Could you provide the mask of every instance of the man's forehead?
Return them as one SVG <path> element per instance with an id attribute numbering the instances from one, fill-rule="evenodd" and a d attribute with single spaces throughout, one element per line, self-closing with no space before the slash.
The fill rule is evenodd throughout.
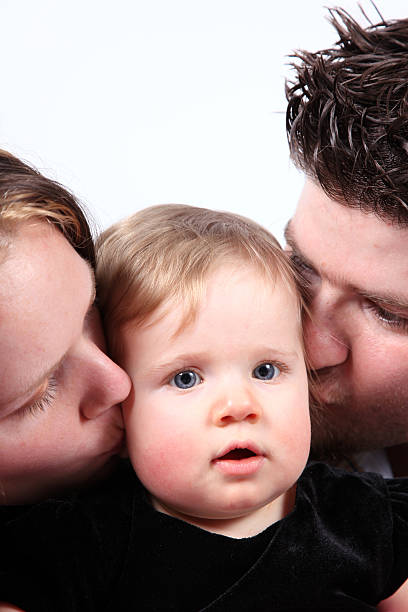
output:
<path id="1" fill-rule="evenodd" d="M 371 211 L 360 205 L 358 199 L 354 202 L 348 202 L 342 199 L 333 198 L 328 195 L 319 184 L 308 178 L 307 178 L 302 189 L 293 218 L 308 216 L 308 213 L 315 215 L 318 210 L 322 220 L 329 224 L 332 229 L 334 229 L 339 219 L 353 226 L 365 228 L 370 225 L 376 228 L 388 229 L 396 236 L 401 233 L 406 237 L 408 234 L 408 225 L 398 223 L 391 214 L 390 219 L 382 215 L 376 214 L 374 203 Z"/>
<path id="2" fill-rule="evenodd" d="M 323 278 L 327 278 L 334 285 L 349 289 L 369 298 L 397 308 L 406 309 L 408 302 L 408 228 L 394 225 L 375 216 L 330 200 L 321 189 L 310 185 L 305 187 L 294 215 L 285 228 L 285 238 L 289 247 L 301 258 L 303 263 L 312 268 Z"/>
<path id="3" fill-rule="evenodd" d="M 287 237 L 295 239 L 298 243 L 306 241 L 309 233 L 316 243 L 316 235 L 319 239 L 319 243 L 326 245 L 328 251 L 334 247 L 344 247 L 344 251 L 350 251 L 350 247 L 354 247 L 355 251 L 362 255 L 365 249 L 374 249 L 388 252 L 398 250 L 400 256 L 408 255 L 408 227 L 380 217 L 372 212 L 365 211 L 356 206 L 349 206 L 344 203 L 332 199 L 324 192 L 322 188 L 310 180 L 306 180 L 300 196 L 298 204 L 292 219 L 288 222 L 285 233 Z"/>

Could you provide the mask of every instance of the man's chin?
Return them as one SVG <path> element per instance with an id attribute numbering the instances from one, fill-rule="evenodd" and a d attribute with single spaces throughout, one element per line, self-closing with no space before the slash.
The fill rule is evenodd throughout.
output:
<path id="1" fill-rule="evenodd" d="M 312 437 L 310 459 L 328 462 L 328 463 L 338 465 L 352 462 L 352 457 L 359 453 L 369 451 L 374 451 L 398 445 L 404 445 L 408 442 L 404 431 L 397 433 L 390 431 L 386 432 L 382 431 L 377 427 L 369 428 L 360 427 L 356 424 L 350 424 L 350 427 L 346 429 L 343 428 L 346 421 L 338 426 L 334 423 L 329 421 L 324 424 L 325 418 L 314 428 L 312 424 Z"/>
<path id="2" fill-rule="evenodd" d="M 333 425 L 333 419 L 332 415 L 337 413 L 327 406 L 319 402 L 311 399 L 310 409 L 312 433 L 310 459 L 331 462 L 336 462 L 340 452 L 339 445 L 339 441 L 336 435 L 336 429 Z"/>
<path id="3" fill-rule="evenodd" d="M 310 458 L 314 460 L 325 461 L 334 464 L 341 464 L 348 461 L 350 457 L 357 453 L 362 451 L 373 450 L 377 448 L 384 448 L 383 440 L 378 440 L 378 432 L 375 436 L 370 437 L 369 432 L 363 423 L 353 423 L 345 416 L 339 421 L 339 415 L 344 415 L 346 412 L 343 406 L 331 403 L 322 405 L 317 403 L 311 406 L 312 432 L 311 450 Z"/>

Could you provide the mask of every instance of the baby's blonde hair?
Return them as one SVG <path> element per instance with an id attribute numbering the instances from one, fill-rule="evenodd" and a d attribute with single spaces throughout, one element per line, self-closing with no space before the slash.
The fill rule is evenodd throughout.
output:
<path id="1" fill-rule="evenodd" d="M 282 281 L 299 305 L 299 330 L 301 317 L 301 300 L 296 287 L 295 275 L 288 259 L 276 239 L 264 228 L 251 220 L 235 214 L 186 205 L 169 204 L 149 207 L 119 222 L 103 232 L 97 241 L 97 269 L 96 273 L 99 301 L 108 334 L 110 347 L 114 357 L 118 357 L 117 331 L 128 322 L 139 326 L 145 323 L 157 309 L 169 300 L 176 299 L 183 302 L 186 307 L 186 316 L 183 324 L 193 320 L 203 296 L 206 278 L 215 267 L 224 263 L 246 263 L 252 266 L 269 282 Z"/>

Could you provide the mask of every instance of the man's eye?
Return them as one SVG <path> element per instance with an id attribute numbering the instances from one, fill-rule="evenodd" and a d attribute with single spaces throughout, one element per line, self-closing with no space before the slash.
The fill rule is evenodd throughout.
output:
<path id="1" fill-rule="evenodd" d="M 399 315 L 386 310 L 374 303 L 370 302 L 369 305 L 369 309 L 373 312 L 375 316 L 380 322 L 384 326 L 398 330 L 403 331 L 408 331 L 408 319 L 405 318 Z"/>
<path id="2" fill-rule="evenodd" d="M 181 389 L 189 389 L 201 383 L 203 379 L 195 371 L 191 370 L 187 370 L 176 373 L 170 380 L 170 384 L 177 387 Z"/>
<path id="3" fill-rule="evenodd" d="M 255 368 L 252 373 L 252 377 L 265 381 L 269 381 L 278 377 L 280 373 L 280 369 L 275 365 L 271 363 L 262 363 Z"/>

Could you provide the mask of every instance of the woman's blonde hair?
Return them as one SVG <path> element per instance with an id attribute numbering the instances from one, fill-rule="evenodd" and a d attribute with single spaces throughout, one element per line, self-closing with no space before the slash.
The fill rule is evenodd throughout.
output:
<path id="1" fill-rule="evenodd" d="M 94 246 L 88 222 L 82 209 L 76 199 L 68 190 L 58 183 L 42 175 L 34 168 L 30 166 L 8 152 L 0 149 L 0 261 L 7 255 L 8 247 L 15 233 L 23 222 L 37 220 L 49 223 L 56 227 L 62 233 L 77 252 L 94 267 L 95 261 Z"/>
<path id="2" fill-rule="evenodd" d="M 231 213 L 184 205 L 169 204 L 154 206 L 143 210 L 119 222 L 103 232 L 97 241 L 97 280 L 98 298 L 108 333 L 110 348 L 116 358 L 119 350 L 116 332 L 127 322 L 141 326 L 163 303 L 173 299 L 182 300 L 186 307 L 186 316 L 184 324 L 192 320 L 202 299 L 206 279 L 210 271 L 216 266 L 223 263 L 247 263 L 253 266 L 271 283 L 281 279 L 299 304 L 299 321 L 300 325 L 301 300 L 296 287 L 295 274 L 287 257 L 274 237 L 265 229 L 251 220 Z"/>

